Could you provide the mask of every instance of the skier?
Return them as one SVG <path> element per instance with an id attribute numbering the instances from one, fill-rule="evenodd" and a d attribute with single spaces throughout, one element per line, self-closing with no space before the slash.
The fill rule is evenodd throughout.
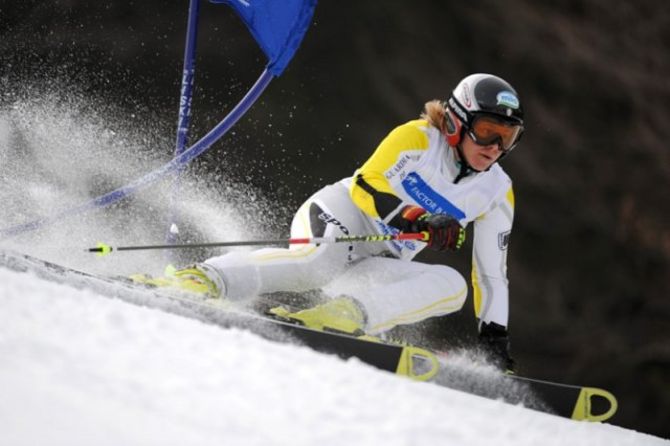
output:
<path id="1" fill-rule="evenodd" d="M 502 368 L 513 371 L 516 365 L 510 355 L 508 333 L 508 286 L 506 260 L 514 209 L 514 199 L 511 180 L 497 162 L 516 146 L 523 132 L 523 111 L 515 89 L 503 79 L 489 74 L 471 74 L 459 82 L 446 103 L 435 100 L 426 103 L 421 118 L 399 126 L 389 133 L 366 162 L 353 175 L 318 191 L 299 208 L 292 222 L 291 237 L 321 237 L 375 233 L 428 232 L 428 241 L 395 241 L 383 243 L 343 243 L 295 246 L 288 249 L 270 248 L 247 252 L 230 252 L 176 272 L 174 278 L 178 286 L 233 300 L 243 300 L 267 292 L 321 289 L 331 297 L 325 304 L 293 313 L 280 307 L 272 310 L 278 315 L 318 329 L 326 327 L 351 333 L 378 334 L 400 324 L 409 324 L 461 310 L 469 289 L 463 276 L 450 266 L 410 262 L 425 247 L 440 251 L 460 249 L 465 237 L 465 226 L 472 221 L 474 226 L 472 284 L 480 342 Z"/>

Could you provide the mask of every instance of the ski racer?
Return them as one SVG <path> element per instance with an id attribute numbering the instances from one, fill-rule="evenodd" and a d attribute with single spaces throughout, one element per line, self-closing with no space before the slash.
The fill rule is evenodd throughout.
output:
<path id="1" fill-rule="evenodd" d="M 318 191 L 299 208 L 292 222 L 291 237 L 321 237 L 375 233 L 428 232 L 428 241 L 394 241 L 382 243 L 339 243 L 262 249 L 250 252 L 233 251 L 176 272 L 174 277 L 181 287 L 203 291 L 213 296 L 239 301 L 270 292 L 320 289 L 331 298 L 325 303 L 302 311 L 290 312 L 282 307 L 272 310 L 278 315 L 318 329 L 329 328 L 355 334 L 378 334 L 401 324 L 409 324 L 461 310 L 468 293 L 468 286 L 461 274 L 449 266 L 410 261 L 425 247 L 440 251 L 460 249 L 465 237 L 465 226 L 473 222 L 472 285 L 480 342 L 502 368 L 513 371 L 516 365 L 510 354 L 507 328 L 509 307 L 506 259 L 514 213 L 514 198 L 511 181 L 498 162 L 517 145 L 523 132 L 523 111 L 515 88 L 499 77 L 488 74 L 471 74 L 459 82 L 446 102 L 435 100 L 426 103 L 421 118 L 398 126 L 385 137 L 371 156 L 353 175 Z"/>

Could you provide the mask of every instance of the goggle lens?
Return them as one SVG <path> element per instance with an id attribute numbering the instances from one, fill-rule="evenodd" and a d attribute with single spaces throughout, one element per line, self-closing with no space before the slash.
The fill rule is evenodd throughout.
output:
<path id="1" fill-rule="evenodd" d="M 498 143 L 502 151 L 506 152 L 512 149 L 516 143 L 523 129 L 522 125 L 508 123 L 486 116 L 477 116 L 474 120 L 469 133 L 473 140 L 479 145 L 488 145 Z"/>

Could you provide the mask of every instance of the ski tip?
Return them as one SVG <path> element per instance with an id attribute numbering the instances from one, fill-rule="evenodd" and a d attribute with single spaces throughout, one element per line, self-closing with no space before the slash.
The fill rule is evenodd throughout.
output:
<path id="1" fill-rule="evenodd" d="M 611 393 L 602 389 L 590 387 L 584 387 L 581 391 L 576 404 L 571 418 L 575 420 L 583 420 L 588 421 L 601 422 L 609 419 L 617 412 L 618 404 L 616 397 Z M 606 400 L 610 407 L 604 413 L 596 414 L 592 413 L 592 400 L 594 397 Z"/>
<path id="2" fill-rule="evenodd" d="M 396 372 L 397 374 L 407 376 L 412 379 L 419 381 L 427 381 L 434 377 L 438 372 L 440 367 L 439 361 L 434 353 L 425 349 L 413 346 L 403 346 L 401 355 Z"/>

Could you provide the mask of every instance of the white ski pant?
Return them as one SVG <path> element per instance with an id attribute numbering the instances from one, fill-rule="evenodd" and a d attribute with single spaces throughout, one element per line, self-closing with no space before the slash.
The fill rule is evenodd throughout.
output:
<path id="1" fill-rule="evenodd" d="M 262 293 L 281 291 L 297 292 L 320 289 L 329 297 L 348 296 L 357 300 L 367 313 L 367 332 L 373 334 L 382 332 L 400 324 L 411 324 L 430 317 L 444 315 L 461 309 L 467 295 L 467 283 L 455 269 L 442 265 L 431 265 L 382 256 L 388 254 L 384 243 L 338 243 L 315 245 L 294 245 L 288 249 L 272 248 L 250 251 L 233 251 L 221 256 L 208 259 L 205 263 L 214 267 L 220 274 L 226 286 L 226 298 L 233 300 L 249 299 Z M 320 190 L 304 203 L 294 217 L 291 228 L 291 237 L 307 237 L 357 235 L 375 233 L 367 219 L 351 200 L 347 188 L 337 182 Z"/>

